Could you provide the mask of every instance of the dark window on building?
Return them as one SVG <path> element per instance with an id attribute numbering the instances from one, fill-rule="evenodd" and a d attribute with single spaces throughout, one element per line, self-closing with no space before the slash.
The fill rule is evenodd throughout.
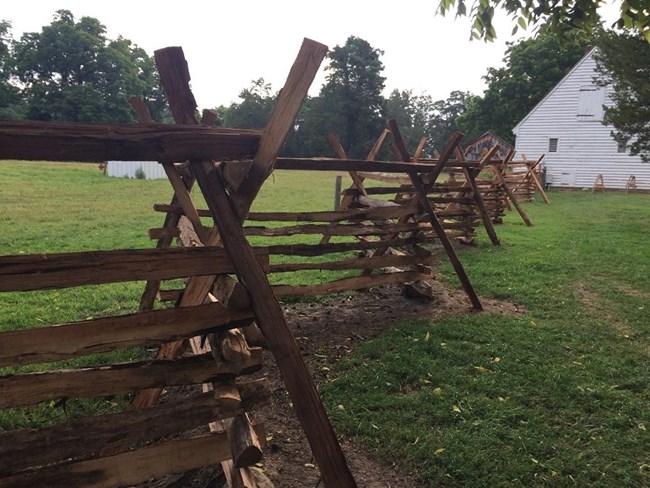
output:
<path id="1" fill-rule="evenodd" d="M 557 152 L 558 148 L 558 139 L 556 138 L 550 138 L 549 141 L 549 145 L 548 152 Z"/>

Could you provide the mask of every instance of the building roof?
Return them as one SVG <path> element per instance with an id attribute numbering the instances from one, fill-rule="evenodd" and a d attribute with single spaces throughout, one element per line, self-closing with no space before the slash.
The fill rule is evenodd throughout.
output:
<path id="1" fill-rule="evenodd" d="M 546 96 L 531 109 L 525 117 L 516 124 L 512 130 L 512 131 L 516 136 L 519 126 L 527 120 L 549 97 L 566 81 L 586 60 L 591 58 L 595 52 L 597 48 L 593 47 L 586 52 L 583 56 L 563 78 L 552 88 Z"/>
<path id="2" fill-rule="evenodd" d="M 513 146 L 502 138 L 491 131 L 488 131 L 472 140 L 468 143 L 463 146 L 464 151 L 465 150 L 473 145 L 481 139 L 488 135 L 496 140 L 498 144 L 502 147 L 506 147 L 513 150 Z"/>

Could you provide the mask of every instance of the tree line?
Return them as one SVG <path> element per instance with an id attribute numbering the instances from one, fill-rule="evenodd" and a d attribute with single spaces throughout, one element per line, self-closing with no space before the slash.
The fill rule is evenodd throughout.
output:
<path id="1" fill-rule="evenodd" d="M 41 32 L 24 33 L 16 42 L 11 38 L 11 22 L 0 20 L 0 118 L 80 122 L 132 122 L 136 119 L 128 103 L 128 97 L 132 95 L 141 96 L 154 116 L 159 119 L 167 117 L 164 97 L 161 92 L 153 58 L 129 40 L 122 37 L 112 40 L 107 38 L 105 26 L 93 17 L 86 17 L 76 20 L 69 10 L 58 10 L 51 24 L 43 27 Z"/>
<path id="2" fill-rule="evenodd" d="M 578 37 L 571 42 L 552 31 L 542 29 L 535 37 L 508 44 L 501 68 L 489 68 L 484 78 L 488 87 L 482 95 L 453 90 L 446 99 L 435 100 L 427 94 L 417 94 L 409 90 L 394 90 L 384 97 L 385 80 L 381 58 L 383 52 L 359 37 L 350 36 L 343 45 L 334 47 L 329 54 L 326 80 L 318 95 L 306 98 L 282 153 L 289 156 L 335 156 L 326 139 L 329 133 L 335 133 L 351 158 L 364 158 L 389 120 L 396 119 L 408 148 L 414 150 L 422 136 L 427 136 L 426 156 L 442 148 L 453 131 L 462 130 L 468 141 L 490 130 L 509 142 L 515 142 L 511 130 L 568 72 L 582 56 L 589 41 Z M 51 23 L 39 32 L 25 33 L 15 42 L 11 37 L 10 22 L 0 20 L 0 119 L 56 120 L 78 122 L 136 122 L 127 100 L 130 95 L 142 96 L 156 122 L 171 122 L 152 57 L 123 36 L 113 40 L 106 38 L 106 29 L 97 19 L 86 17 L 76 20 L 70 11 L 58 10 Z M 596 33 L 591 40 L 599 46 L 598 62 L 602 73 L 601 82 L 613 85 L 615 106 L 605 110 L 605 119 L 616 127 L 616 138 L 630 147 L 632 154 L 650 155 L 650 46 L 639 32 L 610 32 Z M 264 128 L 278 96 L 262 77 L 240 91 L 238 102 L 216 108 L 219 115 L 217 124 L 227 127 Z"/>

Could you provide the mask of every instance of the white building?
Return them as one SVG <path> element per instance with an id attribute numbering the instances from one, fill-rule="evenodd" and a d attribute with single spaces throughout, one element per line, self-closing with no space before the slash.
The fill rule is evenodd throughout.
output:
<path id="1" fill-rule="evenodd" d="M 612 87 L 598 87 L 595 82 L 597 75 L 594 56 L 595 49 L 591 49 L 572 69 L 513 129 L 516 139 L 516 149 L 518 156 L 524 154 L 529 159 L 536 159 L 545 154 L 543 161 L 546 171 L 546 183 L 553 187 L 592 188 L 598 175 L 602 174 L 605 187 L 612 189 L 624 189 L 630 176 L 635 176 L 638 189 L 650 189 L 650 164 L 642 162 L 640 156 L 632 156 L 612 138 L 612 126 L 602 125 L 603 105 L 611 104 L 608 95 Z"/>
<path id="2" fill-rule="evenodd" d="M 166 175 L 162 165 L 154 161 L 108 161 L 107 166 L 107 176 L 119 177 L 136 178 L 138 169 L 142 169 L 144 179 L 162 179 L 166 178 Z"/>

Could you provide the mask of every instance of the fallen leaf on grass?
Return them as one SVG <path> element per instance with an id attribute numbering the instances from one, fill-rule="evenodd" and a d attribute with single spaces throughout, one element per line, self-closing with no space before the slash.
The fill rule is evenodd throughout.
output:
<path id="1" fill-rule="evenodd" d="M 457 413 L 461 413 L 461 409 L 456 405 L 455 404 L 452 408 L 452 411 Z"/>
<path id="2" fill-rule="evenodd" d="M 482 373 L 493 372 L 487 368 L 486 368 L 482 366 L 473 366 L 475 367 L 473 368 Z"/>
<path id="3" fill-rule="evenodd" d="M 439 455 L 443 453 L 444 451 L 445 453 L 445 448 L 440 448 L 434 451 L 435 456 L 436 455 Z"/>

